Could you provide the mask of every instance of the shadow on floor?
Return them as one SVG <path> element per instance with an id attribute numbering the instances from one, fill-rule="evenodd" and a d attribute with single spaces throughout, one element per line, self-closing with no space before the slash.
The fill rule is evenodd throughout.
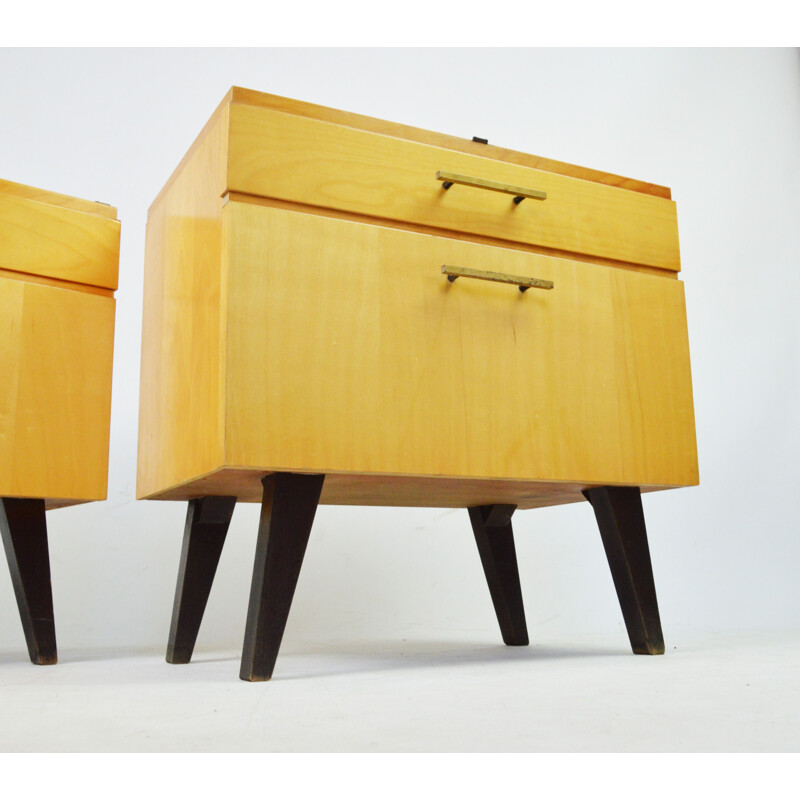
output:
<path id="1" fill-rule="evenodd" d="M 289 643 L 281 650 L 272 681 L 296 680 L 393 670 L 421 669 L 441 666 L 454 667 L 493 662 L 499 664 L 527 662 L 533 665 L 544 660 L 598 657 L 620 657 L 631 654 L 622 643 L 619 648 L 599 647 L 551 647 L 535 644 L 525 647 L 519 647 L 448 640 L 444 641 L 386 640 L 339 640 L 320 643 Z M 192 660 L 196 664 L 229 661 L 237 665 L 233 672 L 238 675 L 238 655 L 234 657 L 198 652 Z"/>
<path id="2" fill-rule="evenodd" d="M 534 669 L 537 662 L 561 659 L 571 660 L 591 658 L 632 657 L 624 642 L 617 647 L 599 646 L 551 646 L 535 644 L 524 647 L 509 647 L 499 644 L 471 641 L 394 639 L 390 640 L 332 640 L 324 642 L 287 642 L 279 655 L 272 681 L 287 681 L 399 670 L 418 670 L 436 667 L 456 668 L 484 663 L 501 665 L 528 662 Z M 31 666 L 32 670 L 46 669 L 58 670 L 60 666 L 74 666 L 82 663 L 119 662 L 146 661 L 148 668 L 154 665 L 153 661 L 162 662 L 172 681 L 238 681 L 240 651 L 196 650 L 190 665 L 167 665 L 164 661 L 164 650 L 148 647 L 110 647 L 86 649 L 63 649 L 59 654 L 59 664 L 48 668 Z M 0 666 L 10 665 L 23 666 L 29 659 L 24 651 L 0 651 Z M 227 664 L 231 666 L 210 672 L 207 667 L 214 664 Z M 143 672 L 140 679 L 147 681 L 147 673 Z"/>

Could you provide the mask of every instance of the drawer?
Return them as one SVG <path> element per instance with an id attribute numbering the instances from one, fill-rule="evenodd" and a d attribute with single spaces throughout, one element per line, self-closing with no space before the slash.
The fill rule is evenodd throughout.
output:
<path id="1" fill-rule="evenodd" d="M 25 189 L 32 195 L 33 189 L 0 181 L 0 268 L 65 281 L 110 289 L 117 289 L 120 225 L 118 221 L 102 215 L 22 195 L 20 190 Z M 61 197 L 50 193 L 40 193 L 38 197 L 46 196 Z M 76 200 L 85 206 L 98 205 Z"/>
<path id="2" fill-rule="evenodd" d="M 680 265 L 675 204 L 668 199 L 445 148 L 243 103 L 231 103 L 229 113 L 227 190 L 522 243 L 549 249 L 679 271 Z M 513 195 L 457 183 L 447 190 L 436 176 L 440 170 L 476 179 L 546 192 L 545 200 L 527 199 L 515 205 Z"/>
<path id="3" fill-rule="evenodd" d="M 0 468 L 0 495 L 69 500 L 104 499 L 106 495 L 115 299 L 110 297 L 0 277 L 0 318 L 3 322 L 3 335 L 0 339 Z"/>
<path id="4" fill-rule="evenodd" d="M 224 374 L 225 463 L 231 467 L 286 470 L 664 486 L 696 483 L 697 466 L 683 285 L 679 281 L 542 255 L 243 202 L 230 202 L 223 212 Z M 519 292 L 515 285 L 460 278 L 451 284 L 441 270 L 444 264 L 552 281 L 554 289 Z"/>

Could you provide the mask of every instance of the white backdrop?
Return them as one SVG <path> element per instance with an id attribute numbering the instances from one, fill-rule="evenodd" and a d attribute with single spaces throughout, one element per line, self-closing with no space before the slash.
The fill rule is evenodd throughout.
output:
<path id="1" fill-rule="evenodd" d="M 186 505 L 135 501 L 136 440 L 144 237 L 147 208 L 228 88 L 234 84 L 460 136 L 487 136 L 491 143 L 667 185 L 677 203 L 689 322 L 701 479 L 701 487 L 647 495 L 644 503 L 667 646 L 677 646 L 687 633 L 798 627 L 800 548 L 797 518 L 800 448 L 797 309 L 800 283 L 800 53 L 790 50 L 338 50 L 0 51 L 0 177 L 117 205 L 122 223 L 108 501 L 48 513 L 57 632 L 61 657 L 79 658 L 86 648 L 120 651 L 165 648 Z M 465 510 L 321 507 L 315 524 L 284 641 L 400 639 L 470 640 L 499 634 Z M 595 521 L 587 503 L 516 514 L 517 548 L 531 640 L 543 644 L 619 631 L 621 648 L 627 642 Z M 235 513 L 197 648 L 238 648 L 242 640 L 258 515 L 257 506 L 240 505 Z M 7 568 L 0 564 L 0 653 L 26 649 Z"/>

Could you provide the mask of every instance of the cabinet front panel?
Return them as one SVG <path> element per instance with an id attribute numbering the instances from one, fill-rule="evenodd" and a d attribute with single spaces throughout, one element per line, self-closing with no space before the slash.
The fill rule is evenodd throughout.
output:
<path id="1" fill-rule="evenodd" d="M 681 282 L 577 262 L 256 205 L 229 203 L 230 256 L 227 279 L 226 464 L 236 467 L 657 485 L 685 485 L 698 480 L 683 288 Z M 554 289 L 518 291 L 517 286 L 462 277 L 452 283 L 440 272 L 444 264 L 553 281 Z"/>
<path id="2" fill-rule="evenodd" d="M 115 299 L 0 277 L 0 314 L 4 333 L 0 342 L 0 495 L 81 500 L 105 499 L 106 493 Z"/>
<path id="3" fill-rule="evenodd" d="M 675 203 L 666 199 L 505 162 L 268 109 L 233 103 L 230 107 L 228 190 L 529 244 L 548 248 L 679 271 L 680 267 Z M 526 199 L 517 205 L 513 201 L 514 195 L 457 183 L 446 191 L 436 175 L 441 170 L 477 179 L 546 192 L 546 200 Z"/>

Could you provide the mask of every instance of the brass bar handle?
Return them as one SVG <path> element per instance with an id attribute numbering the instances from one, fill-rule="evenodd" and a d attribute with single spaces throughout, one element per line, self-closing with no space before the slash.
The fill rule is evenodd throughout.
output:
<path id="1" fill-rule="evenodd" d="M 520 292 L 524 292 L 531 288 L 535 288 L 549 290 L 554 288 L 554 283 L 547 280 L 517 276 L 494 272 L 454 266 L 443 265 L 440 271 L 448 277 L 448 281 L 453 282 L 460 277 L 466 277 L 495 282 L 517 285 Z"/>
<path id="2" fill-rule="evenodd" d="M 547 193 L 543 191 L 521 187 L 440 170 L 436 174 L 436 179 L 443 182 L 443 189 L 448 190 L 454 183 L 514 195 L 513 202 L 518 205 L 524 198 L 543 200 L 547 199 Z"/>

